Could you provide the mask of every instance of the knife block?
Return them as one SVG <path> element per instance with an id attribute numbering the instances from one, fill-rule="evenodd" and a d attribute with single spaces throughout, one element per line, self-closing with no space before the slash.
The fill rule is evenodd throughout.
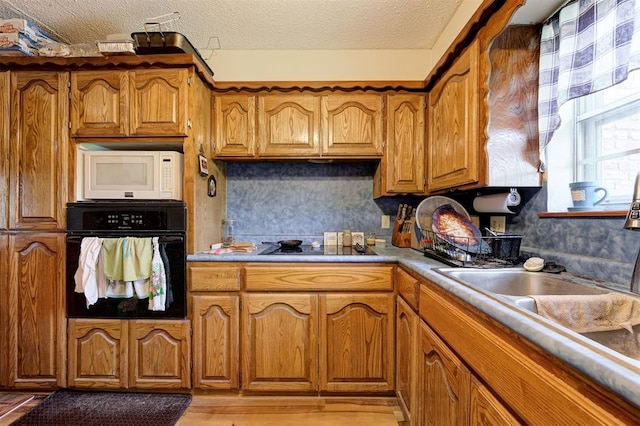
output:
<path id="1" fill-rule="evenodd" d="M 407 233 L 401 232 L 402 228 L 403 222 L 397 219 L 396 219 L 394 223 L 393 231 L 392 235 L 392 239 L 391 241 L 393 246 L 400 247 L 411 247 L 411 232 L 405 232 Z"/>

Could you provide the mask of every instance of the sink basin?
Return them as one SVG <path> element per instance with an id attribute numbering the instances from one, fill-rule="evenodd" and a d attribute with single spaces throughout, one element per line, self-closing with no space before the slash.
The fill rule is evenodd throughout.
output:
<path id="1" fill-rule="evenodd" d="M 547 273 L 531 272 L 519 269 L 475 269 L 453 268 L 435 269 L 440 273 L 463 284 L 495 294 L 512 296 L 547 295 L 588 295 L 609 293 L 605 289 L 578 284 Z"/>
<path id="2" fill-rule="evenodd" d="M 554 275 L 517 269 L 476 269 L 454 268 L 440 268 L 435 271 L 464 285 L 498 295 L 520 308 L 525 309 L 533 313 L 538 314 L 535 300 L 530 295 L 565 295 L 569 297 L 573 295 L 593 295 L 611 293 L 607 289 L 575 283 Z M 582 335 L 605 346 L 633 359 L 640 360 L 640 340 L 637 336 L 640 331 L 640 325 L 633 327 L 635 333 L 630 333 L 626 329 L 586 333 L 582 333 Z"/>

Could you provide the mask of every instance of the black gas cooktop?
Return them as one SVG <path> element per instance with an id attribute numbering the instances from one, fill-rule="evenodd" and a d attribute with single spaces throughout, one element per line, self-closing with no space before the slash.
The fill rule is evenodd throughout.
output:
<path id="1" fill-rule="evenodd" d="M 314 247 L 304 244 L 297 247 L 286 248 L 276 245 L 269 247 L 258 254 L 263 255 L 357 255 L 377 255 L 374 251 L 368 247 L 357 244 L 351 247 L 333 246 L 324 246 Z"/>

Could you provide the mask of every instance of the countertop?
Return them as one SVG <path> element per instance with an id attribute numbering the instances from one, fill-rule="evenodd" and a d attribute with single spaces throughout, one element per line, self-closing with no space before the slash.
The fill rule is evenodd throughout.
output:
<path id="1" fill-rule="evenodd" d="M 438 273 L 434 269 L 448 266 L 424 256 L 418 251 L 408 248 L 398 248 L 391 246 L 383 248 L 373 247 L 377 255 L 262 255 L 258 254 L 270 246 L 259 246 L 258 250 L 251 253 L 235 253 L 215 255 L 201 253 L 187 256 L 187 261 L 246 262 L 322 262 L 326 263 L 343 262 L 374 263 L 393 262 L 406 267 L 458 297 L 534 343 L 593 380 L 624 398 L 636 407 L 640 408 L 640 361 L 625 356 L 593 341 L 528 311 L 516 307 L 507 301 L 459 283 Z"/>

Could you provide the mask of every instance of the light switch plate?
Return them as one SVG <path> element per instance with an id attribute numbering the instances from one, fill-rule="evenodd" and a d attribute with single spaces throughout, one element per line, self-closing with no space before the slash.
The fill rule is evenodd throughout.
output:
<path id="1" fill-rule="evenodd" d="M 388 215 L 382 215 L 381 218 L 381 228 L 384 229 L 389 229 L 390 227 L 390 216 Z"/>
<path id="2" fill-rule="evenodd" d="M 504 216 L 490 216 L 490 229 L 495 232 L 502 233 L 506 232 L 506 217 Z"/>

